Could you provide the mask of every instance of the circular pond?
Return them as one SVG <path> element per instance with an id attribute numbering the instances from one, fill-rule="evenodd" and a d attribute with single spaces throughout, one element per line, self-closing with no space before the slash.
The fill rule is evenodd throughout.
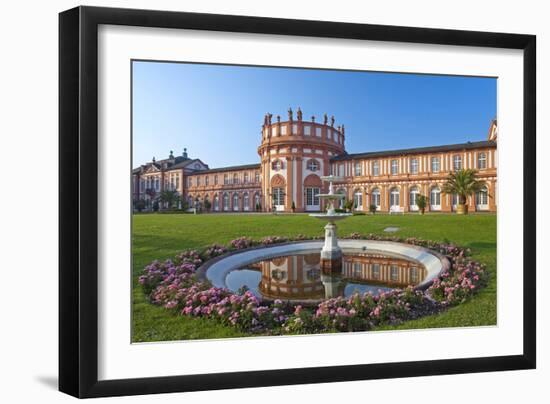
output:
<path id="1" fill-rule="evenodd" d="M 322 270 L 320 253 L 323 243 L 319 241 L 299 242 L 237 251 L 210 261 L 199 269 L 199 274 L 209 280 L 214 286 L 226 288 L 234 292 L 249 290 L 262 300 L 280 300 L 294 302 L 316 302 L 329 298 L 340 296 L 349 296 L 356 292 L 377 294 L 382 291 L 411 286 L 418 288 L 427 287 L 440 271 L 450 264 L 445 258 L 430 250 L 407 244 L 382 241 L 358 240 L 339 240 L 343 253 L 341 263 L 336 271 Z"/>

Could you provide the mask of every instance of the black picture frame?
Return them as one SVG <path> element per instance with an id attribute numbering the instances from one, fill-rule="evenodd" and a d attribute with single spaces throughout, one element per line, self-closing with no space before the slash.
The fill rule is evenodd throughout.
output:
<path id="1" fill-rule="evenodd" d="M 536 364 L 536 131 L 536 37 L 532 35 L 480 32 L 269 18 L 110 8 L 78 7 L 59 14 L 59 235 L 59 391 L 81 398 L 282 385 L 496 371 L 535 368 Z M 465 46 L 518 49 L 523 50 L 524 66 L 523 88 L 524 206 L 530 206 L 523 211 L 524 228 L 523 241 L 523 351 L 521 355 L 324 367 L 273 370 L 98 381 L 98 134 L 98 28 L 100 24 L 283 35 Z"/>

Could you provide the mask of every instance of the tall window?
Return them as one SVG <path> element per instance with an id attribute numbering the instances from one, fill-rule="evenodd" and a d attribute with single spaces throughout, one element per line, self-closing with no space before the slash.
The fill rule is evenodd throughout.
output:
<path id="1" fill-rule="evenodd" d="M 316 187 L 309 187 L 305 189 L 306 193 L 306 205 L 311 207 L 312 206 L 319 207 L 320 203 L 318 195 L 320 194 L 320 188 Z"/>
<path id="2" fill-rule="evenodd" d="M 459 198 L 458 194 L 455 193 L 451 195 L 451 203 L 454 207 L 455 206 L 459 204 Z"/>
<path id="3" fill-rule="evenodd" d="M 481 190 L 476 193 L 476 205 L 483 207 L 487 206 L 488 204 L 488 192 L 487 187 L 483 187 Z"/>
<path id="4" fill-rule="evenodd" d="M 453 158 L 453 168 L 456 172 L 457 171 L 462 169 L 462 157 L 459 155 L 454 155 Z"/>
<path id="5" fill-rule="evenodd" d="M 220 210 L 219 209 L 219 196 L 217 194 L 214 196 L 213 205 L 213 209 L 216 211 Z"/>
<path id="6" fill-rule="evenodd" d="M 440 170 L 440 157 L 432 157 L 431 160 L 431 171 L 435 173 L 439 172 Z"/>
<path id="7" fill-rule="evenodd" d="M 354 170 L 355 172 L 355 176 L 361 176 L 362 174 L 361 162 L 357 161 L 355 164 Z"/>
<path id="8" fill-rule="evenodd" d="M 233 184 L 239 184 L 239 181 L 238 174 L 235 173 L 233 176 Z"/>
<path id="9" fill-rule="evenodd" d="M 380 277 L 380 264 L 373 264 L 372 267 L 372 278 L 375 279 L 379 279 Z"/>
<path id="10" fill-rule="evenodd" d="M 180 184 L 180 178 L 178 173 L 175 178 L 175 185 L 174 189 L 178 189 Z"/>
<path id="11" fill-rule="evenodd" d="M 412 158 L 410 161 L 410 173 L 413 174 L 417 174 L 418 172 L 418 159 L 416 158 Z"/>
<path id="12" fill-rule="evenodd" d="M 376 206 L 378 209 L 380 206 L 380 190 L 377 188 L 376 188 L 372 191 L 371 198 L 371 204 Z"/>
<path id="13" fill-rule="evenodd" d="M 319 165 L 318 161 L 314 159 L 309 159 L 307 163 L 307 169 L 311 171 L 316 171 L 319 169 Z"/>
<path id="14" fill-rule="evenodd" d="M 243 197 L 243 209 L 245 210 L 249 210 L 249 194 L 247 193 L 245 193 Z"/>
<path id="15" fill-rule="evenodd" d="M 379 174 L 379 161 L 377 160 L 372 162 L 372 172 L 374 176 L 378 176 Z"/>
<path id="16" fill-rule="evenodd" d="M 205 179 L 205 185 L 208 186 L 209 184 L 209 176 L 206 176 Z"/>
<path id="17" fill-rule="evenodd" d="M 214 178 L 214 185 L 218 185 L 218 175 L 215 175 Z"/>
<path id="18" fill-rule="evenodd" d="M 234 211 L 238 211 L 239 209 L 239 197 L 237 193 L 236 192 L 233 196 L 233 209 Z"/>
<path id="19" fill-rule="evenodd" d="M 395 188 L 392 188 L 390 192 L 390 206 L 399 206 L 400 202 L 399 201 L 399 189 Z"/>
<path id="20" fill-rule="evenodd" d="M 258 183 L 260 182 L 260 174 L 261 173 L 257 172 L 255 174 L 255 182 Z"/>
<path id="21" fill-rule="evenodd" d="M 229 209 L 229 195 L 226 193 L 224 193 L 223 198 L 223 207 L 224 211 L 228 211 Z"/>
<path id="22" fill-rule="evenodd" d="M 487 156 L 485 152 L 482 152 L 478 154 L 478 163 L 477 168 L 480 169 L 486 169 L 487 167 Z"/>
<path id="23" fill-rule="evenodd" d="M 254 198 L 255 200 L 255 209 L 259 207 L 260 205 L 261 207 L 260 199 L 260 195 L 257 193 L 256 193 Z"/>
<path id="24" fill-rule="evenodd" d="M 418 282 L 418 269 L 416 267 L 412 267 L 410 270 L 411 282 L 415 283 Z"/>
<path id="25" fill-rule="evenodd" d="M 229 181 L 229 179 L 228 174 L 224 174 L 224 184 L 227 185 L 228 185 Z"/>
<path id="26" fill-rule="evenodd" d="M 392 265 L 390 274 L 392 282 L 393 281 L 398 281 L 399 269 L 399 267 L 395 265 Z"/>
<path id="27" fill-rule="evenodd" d="M 395 160 L 391 160 L 391 174 L 394 175 L 398 174 L 398 160 L 394 159 Z"/>
<path id="28" fill-rule="evenodd" d="M 362 192 L 359 191 L 354 193 L 354 208 L 357 209 L 362 209 L 363 205 L 362 196 Z"/>
<path id="29" fill-rule="evenodd" d="M 249 182 L 249 175 L 250 174 L 246 173 L 244 175 L 244 182 L 245 184 Z"/>
<path id="30" fill-rule="evenodd" d="M 273 188 L 273 205 L 276 206 L 283 206 L 284 204 L 284 189 L 282 188 Z"/>
<path id="31" fill-rule="evenodd" d="M 197 176 L 196 179 L 196 186 L 199 186 L 200 184 L 200 177 Z"/>
<path id="32" fill-rule="evenodd" d="M 430 198 L 431 209 L 438 210 L 441 208 L 441 191 L 438 186 L 431 189 Z"/>
<path id="33" fill-rule="evenodd" d="M 409 198 L 409 206 L 413 209 L 417 209 L 417 198 L 419 194 L 419 190 L 418 187 L 413 187 L 410 189 Z"/>

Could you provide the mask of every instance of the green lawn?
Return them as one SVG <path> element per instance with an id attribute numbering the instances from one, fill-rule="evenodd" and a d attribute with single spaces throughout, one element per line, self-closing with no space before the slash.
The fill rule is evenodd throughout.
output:
<path id="1" fill-rule="evenodd" d="M 199 248 L 215 243 L 224 243 L 241 236 L 247 236 L 255 239 L 270 235 L 291 236 L 301 234 L 323 236 L 323 226 L 320 221 L 303 214 L 287 215 L 243 214 L 206 214 L 200 215 L 178 214 L 140 214 L 133 217 L 133 338 L 134 342 L 210 338 L 234 337 L 244 335 L 230 327 L 222 326 L 213 320 L 190 318 L 176 315 L 165 309 L 148 303 L 137 280 L 144 266 L 155 259 L 161 260 L 172 257 L 182 249 Z M 474 214 L 463 216 L 444 214 L 429 214 L 423 215 L 412 214 L 401 216 L 377 215 L 354 216 L 339 223 L 339 235 L 346 235 L 353 232 L 386 234 L 382 230 L 390 225 L 401 228 L 395 235 L 402 237 L 416 237 L 438 241 L 450 241 L 462 246 L 470 247 L 476 259 L 487 264 L 491 277 L 488 287 L 484 289 L 472 300 L 439 314 L 404 323 L 398 326 L 388 326 L 383 329 L 394 329 L 492 325 L 496 324 L 496 214 Z"/>

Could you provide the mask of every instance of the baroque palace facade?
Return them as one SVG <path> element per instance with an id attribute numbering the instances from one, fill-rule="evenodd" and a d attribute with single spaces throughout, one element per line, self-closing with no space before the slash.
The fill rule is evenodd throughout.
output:
<path id="1" fill-rule="evenodd" d="M 325 208 L 317 195 L 328 191 L 328 186 L 321 181 L 321 176 L 332 174 L 342 177 L 342 181 L 335 183 L 335 189 L 354 201 L 354 210 L 367 211 L 372 204 L 380 211 L 396 210 L 407 212 L 418 210 L 415 200 L 421 194 L 428 197 L 427 211 L 451 212 L 456 209 L 458 197 L 441 193 L 442 186 L 451 171 L 470 168 L 478 170 L 478 176 L 485 184 L 485 189 L 468 199 L 469 211 L 496 211 L 497 191 L 497 120 L 491 122 L 487 140 L 439 146 L 350 154 L 345 151 L 345 126 L 335 126 L 335 119 L 325 114 L 322 122 L 316 122 L 314 115 L 308 121 L 304 121 L 300 108 L 295 116 L 290 108 L 286 122 L 268 113 L 264 118 L 261 143 L 257 150 L 261 163 L 210 169 L 201 159 L 189 159 L 186 149 L 181 156 L 174 156 L 172 151 L 167 159 L 151 161 L 133 170 L 133 201 L 143 199 L 148 209 L 164 189 L 175 190 L 192 207 L 202 206 L 209 200 L 212 212 L 238 212 L 271 211 L 292 212 L 319 211 Z"/>

